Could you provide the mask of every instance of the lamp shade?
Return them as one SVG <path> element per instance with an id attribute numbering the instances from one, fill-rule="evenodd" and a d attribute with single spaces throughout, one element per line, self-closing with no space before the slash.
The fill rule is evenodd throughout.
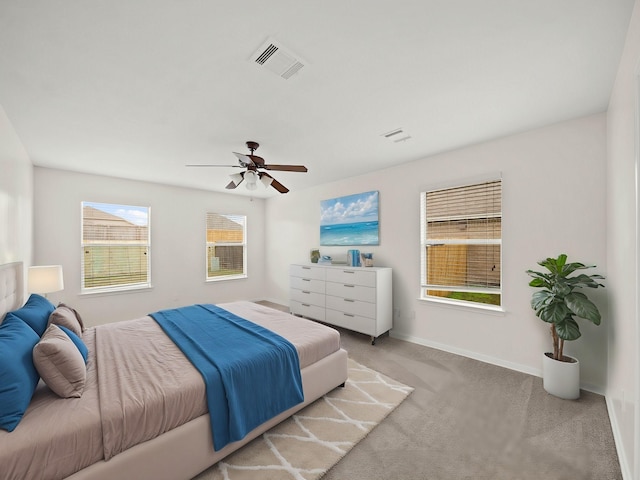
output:
<path id="1" fill-rule="evenodd" d="M 47 266 L 33 266 L 28 268 L 28 291 L 32 293 L 44 294 L 64 290 L 63 273 L 62 265 L 49 265 Z"/>

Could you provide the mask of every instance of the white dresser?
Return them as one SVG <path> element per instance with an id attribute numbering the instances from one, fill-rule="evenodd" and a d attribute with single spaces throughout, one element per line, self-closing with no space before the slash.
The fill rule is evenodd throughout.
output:
<path id="1" fill-rule="evenodd" d="M 290 269 L 290 309 L 291 313 L 345 328 L 371 336 L 372 344 L 375 344 L 375 339 L 392 328 L 392 269 L 381 267 L 351 267 L 335 265 L 301 264 L 291 264 Z"/>

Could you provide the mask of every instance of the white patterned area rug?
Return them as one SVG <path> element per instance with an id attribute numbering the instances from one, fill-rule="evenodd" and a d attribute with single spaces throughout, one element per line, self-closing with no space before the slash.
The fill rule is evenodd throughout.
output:
<path id="1" fill-rule="evenodd" d="M 214 465 L 193 479 L 202 480 L 311 480 L 320 478 L 343 457 L 411 393 L 413 389 L 349 359 L 348 369 L 349 377 L 344 388 L 335 389 L 234 453 Z"/>

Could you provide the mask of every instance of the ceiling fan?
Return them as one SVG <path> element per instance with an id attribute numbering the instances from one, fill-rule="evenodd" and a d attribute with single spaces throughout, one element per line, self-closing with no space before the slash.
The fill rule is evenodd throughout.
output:
<path id="1" fill-rule="evenodd" d="M 254 151 L 259 147 L 259 143 L 252 141 L 247 141 L 246 144 L 251 153 L 247 155 L 235 152 L 232 153 L 238 158 L 239 165 L 194 164 L 188 164 L 187 167 L 226 167 L 245 168 L 246 171 L 231 175 L 231 182 L 225 187 L 228 189 L 235 189 L 242 181 L 246 181 L 247 190 L 256 190 L 258 179 L 266 188 L 270 185 L 281 193 L 286 193 L 290 190 L 266 172 L 260 170 L 300 172 L 308 172 L 307 167 L 300 165 L 282 165 L 266 164 L 263 158 L 258 156 L 254 155 Z"/>

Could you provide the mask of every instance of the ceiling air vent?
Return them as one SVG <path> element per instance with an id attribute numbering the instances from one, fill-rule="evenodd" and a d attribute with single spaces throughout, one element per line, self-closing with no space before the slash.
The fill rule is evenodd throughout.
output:
<path id="1" fill-rule="evenodd" d="M 385 138 L 391 140 L 395 143 L 399 143 L 400 142 L 405 141 L 411 138 L 411 135 L 407 134 L 402 128 L 398 128 L 388 132 L 381 135 Z"/>
<path id="2" fill-rule="evenodd" d="M 265 68 L 283 78 L 288 79 L 298 72 L 305 65 L 303 61 L 270 38 L 266 43 L 257 50 L 251 58 L 256 64 Z"/>

